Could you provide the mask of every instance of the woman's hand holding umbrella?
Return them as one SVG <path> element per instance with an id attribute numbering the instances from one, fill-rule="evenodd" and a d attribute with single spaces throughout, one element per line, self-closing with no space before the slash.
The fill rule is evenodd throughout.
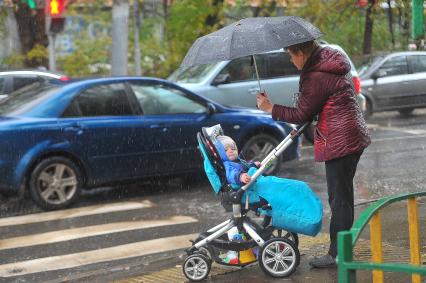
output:
<path id="1" fill-rule="evenodd" d="M 268 94 L 267 96 L 266 92 L 260 92 L 262 93 L 258 93 L 256 97 L 257 105 L 257 106 L 259 109 L 268 113 L 272 113 L 272 111 L 273 105 L 269 99 Z"/>

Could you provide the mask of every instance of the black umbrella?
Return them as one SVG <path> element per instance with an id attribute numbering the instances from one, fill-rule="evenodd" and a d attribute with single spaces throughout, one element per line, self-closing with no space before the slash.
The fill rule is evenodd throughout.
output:
<path id="1" fill-rule="evenodd" d="M 186 54 L 181 66 L 185 67 L 233 59 L 245 56 L 252 55 L 260 90 L 260 82 L 254 54 L 261 53 L 287 47 L 292 45 L 309 41 L 316 39 L 323 35 L 321 31 L 310 23 L 300 17 L 294 16 L 284 16 L 280 17 L 268 17 L 246 18 L 234 23 L 214 32 L 197 39 Z"/>

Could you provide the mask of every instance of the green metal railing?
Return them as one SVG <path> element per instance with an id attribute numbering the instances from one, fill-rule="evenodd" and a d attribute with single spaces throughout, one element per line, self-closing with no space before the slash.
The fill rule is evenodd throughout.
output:
<path id="1" fill-rule="evenodd" d="M 426 196 L 426 192 L 424 192 L 398 195 L 381 199 L 363 211 L 357 221 L 349 231 L 343 231 L 338 233 L 338 283 L 356 283 L 356 270 L 372 270 L 373 283 L 384 283 L 384 271 L 412 273 L 412 283 L 421 283 L 421 275 L 426 275 L 426 266 L 421 264 L 420 245 L 420 238 L 416 198 Z M 409 232 L 410 246 L 410 255 L 411 259 L 410 263 L 384 263 L 382 255 L 382 243 L 380 209 L 392 203 L 403 200 L 407 200 Z M 367 223 L 370 223 L 371 250 L 372 256 L 372 262 L 353 261 L 353 250 L 360 235 Z"/>

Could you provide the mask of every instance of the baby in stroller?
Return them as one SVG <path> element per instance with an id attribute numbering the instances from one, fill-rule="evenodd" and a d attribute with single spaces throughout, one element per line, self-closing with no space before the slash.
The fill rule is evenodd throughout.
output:
<path id="1" fill-rule="evenodd" d="M 231 185 L 238 186 L 249 183 L 251 178 L 247 173 L 250 167 L 260 167 L 260 161 L 248 162 L 239 156 L 237 146 L 234 140 L 228 136 L 220 135 L 216 137 L 216 141 L 215 145 L 217 150 L 220 157 L 224 163 L 226 174 L 227 180 Z"/>
<path id="2" fill-rule="evenodd" d="M 203 128 L 197 135 L 200 150 L 204 159 L 204 168 L 208 178 L 215 192 L 220 195 L 222 204 L 227 211 L 232 211 L 233 217 L 203 233 L 193 242 L 193 246 L 187 249 L 188 256 L 183 265 L 183 273 L 190 281 L 201 281 L 208 276 L 213 261 L 224 265 L 245 266 L 257 261 L 264 272 L 274 277 L 286 277 L 293 273 L 299 264 L 300 258 L 297 233 L 314 236 L 321 230 L 322 210 L 322 204 L 306 183 L 300 181 L 280 178 L 272 176 L 261 176 L 270 164 L 291 144 L 294 138 L 303 132 L 305 125 L 289 134 L 262 162 L 253 164 L 247 173 L 242 170 L 238 170 L 238 180 L 229 173 L 229 165 L 230 159 L 226 154 L 224 133 L 219 124 L 209 128 Z M 265 217 L 261 225 L 247 216 L 250 211 Z M 228 179 L 226 172 L 228 166 Z"/>

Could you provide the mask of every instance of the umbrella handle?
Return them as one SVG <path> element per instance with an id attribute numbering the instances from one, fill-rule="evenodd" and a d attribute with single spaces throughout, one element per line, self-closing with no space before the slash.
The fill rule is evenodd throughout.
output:
<path id="1" fill-rule="evenodd" d="M 252 55 L 252 57 L 254 64 L 256 74 L 258 82 L 259 88 L 259 93 L 261 92 L 261 88 L 259 76 L 257 65 L 256 60 L 254 55 Z"/>

